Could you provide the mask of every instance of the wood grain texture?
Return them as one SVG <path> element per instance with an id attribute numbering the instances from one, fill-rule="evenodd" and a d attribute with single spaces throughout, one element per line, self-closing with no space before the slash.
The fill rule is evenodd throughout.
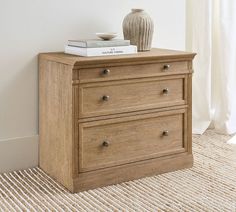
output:
<path id="1" fill-rule="evenodd" d="M 59 53 L 45 53 L 39 55 L 39 103 L 40 167 L 47 173 L 71 191 L 75 192 L 112 184 L 174 170 L 191 167 L 193 162 L 192 151 L 192 117 L 192 83 L 192 60 L 195 54 L 177 51 L 158 49 L 153 49 L 149 52 L 132 55 L 97 57 L 81 57 Z M 109 140 L 111 144 L 107 149 L 101 148 L 101 141 Z M 101 71 L 107 67 L 111 69 L 108 77 L 101 76 Z M 164 138 L 159 135 L 167 127 L 170 135 Z M 110 99 L 106 102 L 100 102 L 102 95 L 109 95 Z M 161 70 L 165 64 L 171 64 L 170 68 L 165 71 Z M 169 88 L 169 95 L 163 95 L 163 88 Z"/>
<path id="2" fill-rule="evenodd" d="M 135 80 L 129 80 L 113 82 L 108 82 L 88 84 L 81 84 L 79 93 L 80 103 L 80 110 L 79 114 L 80 118 L 96 116 L 119 113 L 133 111 L 150 109 L 170 106 L 177 105 L 185 104 L 184 95 L 184 76 L 179 75 L 174 77 L 173 76 L 166 79 L 160 78 L 147 78 Z M 104 96 L 108 96 L 110 98 L 106 101 L 102 100 Z M 168 89 L 168 93 L 164 93 L 164 89 Z"/>
<path id="3" fill-rule="evenodd" d="M 167 112 L 151 114 L 139 115 L 130 117 L 120 118 L 103 121 L 97 121 L 81 124 L 80 125 L 80 151 L 79 155 L 80 167 L 81 172 L 123 164 L 167 155 L 174 154 L 186 151 L 183 145 L 183 137 L 185 132 L 183 130 L 184 110 L 176 110 Z M 103 142 L 107 142 L 109 146 L 103 146 Z M 164 131 L 168 131 L 168 135 L 163 135 Z"/>
<path id="4" fill-rule="evenodd" d="M 78 142 L 79 136 L 78 132 L 79 133 L 78 129 L 79 125 L 78 118 L 79 120 L 79 97 L 78 99 L 79 93 L 79 87 L 78 85 L 74 86 L 73 86 L 72 90 L 73 96 L 72 100 L 73 112 L 72 118 L 73 120 L 73 132 L 72 137 L 73 135 L 72 152 L 72 157 L 73 155 L 72 162 L 72 166 L 73 178 L 77 177 L 79 172 L 78 162 L 79 160 L 79 140 Z"/>
<path id="5" fill-rule="evenodd" d="M 39 58 L 39 138 L 40 142 L 39 153 L 39 166 L 55 179 L 70 189 L 72 189 L 72 134 L 72 118 L 72 86 L 71 82 L 72 74 L 72 67 L 62 64 L 45 60 L 43 58 Z"/>
<path id="6" fill-rule="evenodd" d="M 164 49 L 160 49 L 154 48 L 150 50 L 152 51 L 144 52 L 140 52 L 137 54 L 124 55 L 114 56 L 92 57 L 84 57 L 66 54 L 61 52 L 43 53 L 42 52 L 41 57 L 49 60 L 57 62 L 75 66 L 80 66 L 78 67 L 91 65 L 110 64 L 112 63 L 113 65 L 127 62 L 131 63 L 132 62 L 136 64 L 141 61 L 146 63 L 147 62 L 161 62 L 164 60 L 172 61 L 176 60 L 180 60 L 184 61 L 188 60 L 192 60 L 196 54 L 188 52 L 172 50 Z"/>
<path id="7" fill-rule="evenodd" d="M 188 105 L 174 105 L 174 106 L 159 108 L 145 110 L 139 111 L 132 111 L 125 113 L 113 114 L 109 115 L 105 115 L 96 117 L 80 118 L 78 121 L 78 123 L 82 123 L 94 121 L 103 120 L 107 120 L 111 119 L 124 117 L 133 116 L 144 114 L 152 114 L 154 113 L 167 111 L 174 110 L 184 109 L 188 108 Z"/>
<path id="8" fill-rule="evenodd" d="M 192 153 L 192 74 L 188 74 L 187 77 L 187 83 L 188 83 L 187 87 L 188 87 L 187 91 L 188 91 L 187 98 L 187 102 L 188 108 L 187 113 L 188 123 L 186 131 L 187 130 L 188 149 L 188 151 L 191 155 Z M 192 61 L 189 61 L 189 69 L 192 69 Z"/>
<path id="9" fill-rule="evenodd" d="M 74 179 L 74 183 L 73 192 L 77 192 L 95 188 L 108 185 L 115 184 L 140 178 L 154 175 L 186 168 L 191 168 L 193 164 L 193 155 L 185 153 L 180 153 L 180 154 L 161 157 L 162 158 L 156 158 L 137 162 L 109 168 L 84 173 L 80 173 L 78 177 Z"/>
<path id="10" fill-rule="evenodd" d="M 91 68 L 87 68 L 75 69 L 73 73 L 73 78 L 74 82 L 79 81 L 79 83 L 95 82 L 102 81 L 120 80 L 125 79 L 141 78 L 160 76 L 164 76 L 171 75 L 171 76 L 179 74 L 185 74 L 192 70 L 188 70 L 188 62 L 184 61 L 179 61 L 181 62 L 175 62 L 157 63 L 134 65 L 106 66 Z M 109 73 L 105 74 L 104 75 L 104 70 L 109 70 Z M 169 68 L 165 69 L 166 66 L 169 66 Z"/>

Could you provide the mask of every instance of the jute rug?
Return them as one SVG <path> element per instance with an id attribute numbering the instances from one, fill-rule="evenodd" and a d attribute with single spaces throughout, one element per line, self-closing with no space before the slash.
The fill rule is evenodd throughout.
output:
<path id="1" fill-rule="evenodd" d="M 193 144 L 195 163 L 193 168 L 151 177 L 129 182 L 88 191 L 75 194 L 71 194 L 59 185 L 38 168 L 34 168 L 0 175 L 0 207 L 1 211 L 221 211 L 236 211 L 236 155 L 235 146 L 225 143 L 230 137 L 217 134 L 212 130 L 206 132 L 203 136 L 194 136 L 194 144 Z"/>

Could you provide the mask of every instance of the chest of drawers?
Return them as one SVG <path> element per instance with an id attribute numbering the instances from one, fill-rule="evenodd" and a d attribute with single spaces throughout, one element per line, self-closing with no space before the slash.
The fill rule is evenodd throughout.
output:
<path id="1" fill-rule="evenodd" d="M 76 192 L 162 173 L 191 167 L 193 162 L 192 149 L 192 121 L 191 117 L 192 97 L 192 61 L 195 54 L 186 52 L 158 49 L 153 49 L 149 52 L 145 52 L 132 55 L 97 57 L 80 57 L 58 53 L 44 53 L 39 55 L 39 136 L 40 140 L 39 151 L 39 166 L 52 177 L 71 191 Z"/>

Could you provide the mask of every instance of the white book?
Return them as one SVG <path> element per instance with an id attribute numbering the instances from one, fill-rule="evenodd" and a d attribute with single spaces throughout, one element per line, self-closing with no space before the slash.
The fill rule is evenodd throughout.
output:
<path id="1" fill-rule="evenodd" d="M 86 48 L 70 46 L 66 45 L 68 46 L 65 46 L 65 53 L 82 56 L 102 56 L 113 55 L 132 54 L 137 53 L 137 46 L 132 45 L 126 46 L 108 47 L 90 48 Z"/>
<path id="2" fill-rule="evenodd" d="M 110 47 L 121 46 L 129 46 L 130 44 L 130 40 L 115 39 L 111 40 L 92 39 L 91 39 L 86 39 L 82 40 L 69 40 L 68 43 L 69 46 L 83 47 L 86 48 Z"/>

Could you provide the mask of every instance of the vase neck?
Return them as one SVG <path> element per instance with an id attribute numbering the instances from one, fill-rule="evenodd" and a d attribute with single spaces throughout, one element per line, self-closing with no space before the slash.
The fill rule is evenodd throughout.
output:
<path id="1" fill-rule="evenodd" d="M 143 12 L 145 10 L 143 9 L 136 8 L 131 10 L 133 13 L 138 12 Z"/>

